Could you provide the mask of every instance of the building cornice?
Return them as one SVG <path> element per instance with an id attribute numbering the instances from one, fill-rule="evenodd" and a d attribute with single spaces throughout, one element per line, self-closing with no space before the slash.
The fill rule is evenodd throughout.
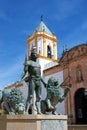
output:
<path id="1" fill-rule="evenodd" d="M 48 39 L 54 41 L 57 45 L 58 40 L 57 39 L 53 34 L 53 36 L 49 35 L 44 32 L 39 32 L 41 33 L 37 32 L 36 33 L 28 38 L 26 43 L 29 44 L 30 42 L 38 37 L 42 37 L 41 36 Z"/>
<path id="2" fill-rule="evenodd" d="M 38 53 L 38 58 L 41 58 L 47 60 L 54 62 L 59 62 L 59 59 L 55 60 L 54 58 L 50 58 L 43 56 L 39 54 Z"/>

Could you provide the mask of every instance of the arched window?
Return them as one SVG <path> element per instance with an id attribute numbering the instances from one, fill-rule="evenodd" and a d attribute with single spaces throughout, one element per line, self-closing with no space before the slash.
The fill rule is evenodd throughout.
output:
<path id="1" fill-rule="evenodd" d="M 76 78 L 77 82 L 83 81 L 82 69 L 81 66 L 77 66 L 76 71 Z"/>
<path id="2" fill-rule="evenodd" d="M 52 58 L 51 46 L 49 44 L 47 47 L 47 57 Z"/>

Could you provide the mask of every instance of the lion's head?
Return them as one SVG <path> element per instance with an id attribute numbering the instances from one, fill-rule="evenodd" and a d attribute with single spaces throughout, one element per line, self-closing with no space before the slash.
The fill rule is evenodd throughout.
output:
<path id="1" fill-rule="evenodd" d="M 54 86 L 54 87 L 59 85 L 58 80 L 58 79 L 54 77 L 50 77 L 52 78 L 49 78 L 48 82 L 48 86 Z"/>

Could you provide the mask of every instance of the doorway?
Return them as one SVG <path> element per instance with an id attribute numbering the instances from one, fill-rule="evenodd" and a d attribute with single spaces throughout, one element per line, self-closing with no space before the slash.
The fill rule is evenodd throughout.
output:
<path id="1" fill-rule="evenodd" d="M 77 90 L 75 94 L 75 110 L 76 120 L 76 124 L 87 124 L 87 95 L 85 93 L 85 88 L 81 88 Z"/>

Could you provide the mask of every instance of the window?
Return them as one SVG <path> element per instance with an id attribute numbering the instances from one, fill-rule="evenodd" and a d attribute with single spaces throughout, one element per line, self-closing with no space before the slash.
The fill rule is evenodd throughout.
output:
<path id="1" fill-rule="evenodd" d="M 81 66 L 78 66 L 76 69 L 76 78 L 77 82 L 83 81 L 83 78 Z"/>

